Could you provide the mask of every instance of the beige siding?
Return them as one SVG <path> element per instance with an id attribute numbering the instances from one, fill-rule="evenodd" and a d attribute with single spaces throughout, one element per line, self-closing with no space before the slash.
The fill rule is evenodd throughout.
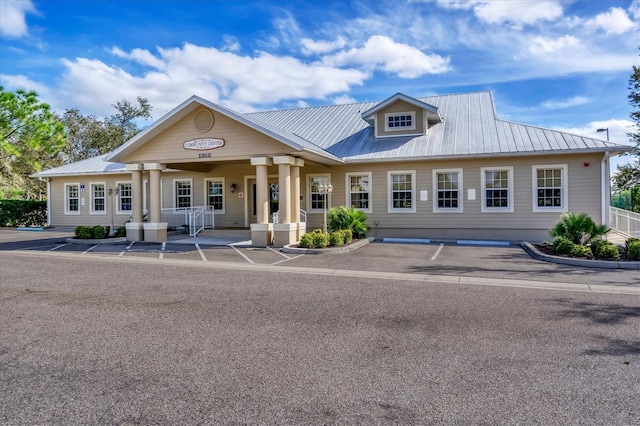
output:
<path id="1" fill-rule="evenodd" d="M 308 190 L 309 174 L 329 174 L 333 189 L 330 206 L 346 205 L 345 174 L 355 172 L 372 172 L 372 212 L 366 215 L 374 236 L 417 237 L 437 239 L 472 239 L 541 240 L 550 238 L 548 230 L 560 218 L 561 212 L 533 212 L 532 165 L 568 165 L 568 211 L 588 213 L 595 221 L 602 223 L 601 213 L 600 154 L 577 155 L 577 154 L 559 156 L 515 157 L 437 161 L 377 163 L 327 167 L 308 163 L 300 169 L 301 189 L 300 209 L 308 210 L 309 195 Z M 243 187 L 255 173 L 255 168 L 247 161 L 230 164 L 216 164 L 210 173 L 182 172 L 162 172 L 162 208 L 174 207 L 174 179 L 192 179 L 193 205 L 205 205 L 205 178 L 224 178 L 225 214 L 216 214 L 216 227 L 241 227 L 245 225 L 245 212 L 252 214 L 251 189 Z M 105 181 L 108 188 L 115 187 L 117 181 L 130 181 L 130 174 L 103 177 L 87 176 L 52 180 L 51 188 L 52 226 L 98 225 L 107 225 L 111 223 L 110 211 L 103 215 L 90 215 L 90 183 Z M 481 212 L 481 167 L 513 167 L 514 198 L 514 213 Z M 463 169 L 463 213 L 434 213 L 433 169 Z M 415 170 L 415 213 L 388 213 L 388 174 L 390 170 Z M 86 199 L 79 216 L 64 214 L 64 182 L 84 184 L 86 188 L 80 197 Z M 308 212 L 307 221 L 309 230 L 322 225 L 322 212 Z M 129 219 L 128 214 L 113 214 L 116 227 Z M 419 201 L 420 190 L 428 192 L 428 201 Z M 476 200 L 468 200 L 468 189 L 475 189 Z M 270 166 L 268 174 L 278 176 L 278 166 Z M 236 191 L 232 194 L 229 187 L 236 183 Z M 111 207 L 113 199 L 108 197 L 107 208 Z M 144 179 L 149 180 L 145 172 Z"/>
<path id="2" fill-rule="evenodd" d="M 254 156 L 279 154 L 289 152 L 291 148 L 248 127 L 222 115 L 214 112 L 214 125 L 209 131 L 204 133 L 197 131 L 194 127 L 194 117 L 197 111 L 195 111 L 174 125 L 151 140 L 128 156 L 123 162 L 127 163 L 146 162 L 175 163 L 185 162 L 200 163 L 208 163 L 213 161 L 239 159 L 246 158 L 249 152 Z M 201 151 L 185 149 L 182 144 L 187 141 L 202 138 L 220 138 L 225 141 L 225 145 L 219 148 Z M 200 154 L 210 154 L 211 158 L 200 158 Z"/>
<path id="3" fill-rule="evenodd" d="M 422 134 L 425 132 L 424 121 L 424 110 L 406 102 L 400 100 L 377 112 L 375 121 L 376 123 L 376 134 L 381 137 L 388 136 L 400 136 L 406 134 Z M 399 113 L 402 112 L 414 112 L 415 116 L 415 130 L 395 131 L 385 131 L 385 114 L 392 113 Z"/>

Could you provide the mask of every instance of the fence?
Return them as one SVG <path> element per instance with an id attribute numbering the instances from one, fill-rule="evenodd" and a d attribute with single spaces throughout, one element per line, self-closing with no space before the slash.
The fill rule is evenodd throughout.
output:
<path id="1" fill-rule="evenodd" d="M 610 207 L 609 222 L 609 226 L 617 231 L 633 237 L 640 237 L 640 214 L 625 210 L 613 207 Z"/>
<path id="2" fill-rule="evenodd" d="M 203 228 L 214 228 L 214 213 L 213 206 L 196 206 L 198 207 L 180 208 L 169 208 L 161 210 L 161 221 L 167 223 L 169 228 L 178 228 L 183 227 L 187 229 L 190 236 L 196 236 Z"/>
<path id="3" fill-rule="evenodd" d="M 307 214 L 306 211 L 301 209 L 300 212 L 300 222 L 306 222 L 306 218 Z M 272 215 L 272 219 L 273 223 L 279 223 L 279 212 L 274 212 Z"/>

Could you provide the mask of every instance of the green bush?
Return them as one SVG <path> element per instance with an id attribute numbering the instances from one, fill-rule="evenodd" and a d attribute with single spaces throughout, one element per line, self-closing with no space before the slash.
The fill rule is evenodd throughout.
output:
<path id="1" fill-rule="evenodd" d="M 603 247 L 611 244 L 610 242 L 606 240 L 597 239 L 592 241 L 590 245 L 591 249 L 592 252 L 595 257 L 601 257 L 600 253 Z"/>
<path id="2" fill-rule="evenodd" d="M 121 226 L 116 229 L 115 234 L 116 237 L 126 237 L 126 228 L 125 226 Z"/>
<path id="3" fill-rule="evenodd" d="M 640 240 L 636 239 L 636 241 L 632 241 L 630 244 L 627 240 L 627 253 L 626 255 L 628 260 L 640 260 Z"/>
<path id="4" fill-rule="evenodd" d="M 336 247 L 340 247 L 344 245 L 344 236 L 342 231 L 334 231 L 336 232 L 332 232 L 329 236 L 329 246 Z"/>
<path id="5" fill-rule="evenodd" d="M 625 245 L 625 246 L 627 250 L 628 251 L 631 244 L 635 242 L 640 242 L 640 238 L 630 237 L 626 240 Z"/>
<path id="6" fill-rule="evenodd" d="M 306 233 L 301 236 L 299 243 L 299 247 L 304 248 L 309 248 L 312 246 L 313 242 L 313 234 L 311 233 Z"/>
<path id="7" fill-rule="evenodd" d="M 345 245 L 347 245 L 351 243 L 353 238 L 353 234 L 351 230 L 352 229 L 343 229 L 342 232 L 344 238 L 343 240 Z"/>
<path id="8" fill-rule="evenodd" d="M 96 225 L 92 227 L 92 232 L 93 238 L 98 239 L 103 239 L 108 237 L 110 228 L 107 226 Z"/>
<path id="9" fill-rule="evenodd" d="M 328 214 L 328 230 L 333 231 L 351 229 L 353 238 L 364 238 L 369 229 L 368 225 L 366 223 L 367 218 L 365 213 L 353 207 L 340 206 L 331 208 Z"/>
<path id="10" fill-rule="evenodd" d="M 599 253 L 597 257 L 608 260 L 619 260 L 620 258 L 619 250 L 618 246 L 613 244 L 604 245 L 600 248 Z"/>
<path id="11" fill-rule="evenodd" d="M 592 250 L 588 247 L 574 244 L 571 250 L 570 254 L 575 257 L 580 257 L 589 258 L 593 257 Z"/>
<path id="12" fill-rule="evenodd" d="M 321 231 L 319 232 L 315 232 L 315 230 L 312 234 L 313 241 L 313 245 L 317 248 L 325 248 L 328 246 L 329 242 L 329 234 Z"/>
<path id="13" fill-rule="evenodd" d="M 563 237 L 559 237 L 553 240 L 553 249 L 554 253 L 561 254 L 570 254 L 572 251 L 575 244 L 569 240 Z"/>
<path id="14" fill-rule="evenodd" d="M 28 200 L 0 200 L 0 226 L 44 226 L 47 222 L 47 212 L 46 201 Z"/>
<path id="15" fill-rule="evenodd" d="M 607 233 L 611 230 L 604 225 L 597 225 L 586 213 L 576 214 L 571 212 L 563 214 L 560 220 L 550 231 L 553 236 L 566 238 L 575 244 L 585 245 L 594 239 Z"/>
<path id="16" fill-rule="evenodd" d="M 74 237 L 78 239 L 89 239 L 93 238 L 92 228 L 87 226 L 76 226 L 74 230 Z"/>

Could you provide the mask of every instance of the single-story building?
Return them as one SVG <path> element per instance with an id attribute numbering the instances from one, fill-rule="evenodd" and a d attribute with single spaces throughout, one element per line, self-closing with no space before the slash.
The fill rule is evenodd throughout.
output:
<path id="1" fill-rule="evenodd" d="M 498 119 L 491 91 L 415 98 L 398 93 L 383 101 L 240 114 L 194 95 L 111 153 L 34 174 L 48 181 L 48 214 L 50 226 L 103 225 L 125 225 L 129 241 L 166 241 L 168 228 L 185 225 L 194 234 L 204 226 L 219 228 L 235 227 L 250 229 L 253 244 L 282 246 L 297 241 L 305 230 L 321 227 L 325 208 L 350 205 L 365 212 L 375 237 L 407 237 L 441 239 L 481 239 L 517 241 L 540 241 L 549 238 L 549 230 L 564 212 L 586 212 L 598 223 L 607 223 L 610 194 L 609 157 L 629 151 L 630 147 L 602 140 Z"/>

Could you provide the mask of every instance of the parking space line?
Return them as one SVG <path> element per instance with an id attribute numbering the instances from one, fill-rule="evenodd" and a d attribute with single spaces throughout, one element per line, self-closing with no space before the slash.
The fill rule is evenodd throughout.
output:
<path id="1" fill-rule="evenodd" d="M 251 264 L 256 264 L 251 259 L 244 254 L 234 246 L 232 245 L 230 245 L 228 246 L 232 248 L 246 260 Z"/>
<path id="2" fill-rule="evenodd" d="M 304 254 L 301 254 L 294 257 L 289 258 L 278 261 L 279 262 L 272 263 L 272 265 L 276 265 L 292 260 L 296 259 L 300 257 L 304 256 Z"/>
<path id="3" fill-rule="evenodd" d="M 290 259 L 289 256 L 286 255 L 280 251 L 274 249 L 270 247 L 266 247 L 273 252 L 278 254 L 286 258 L 286 259 Z"/>
<path id="4" fill-rule="evenodd" d="M 85 254 L 91 251 L 100 245 L 101 244 L 97 244 L 89 248 L 83 252 L 81 253 L 84 254 Z"/>
<path id="5" fill-rule="evenodd" d="M 161 251 L 159 255 L 159 259 L 163 259 L 164 258 L 164 254 L 166 246 L 166 242 L 163 242 L 161 247 Z"/>
<path id="6" fill-rule="evenodd" d="M 441 243 L 439 247 L 435 253 L 431 258 L 432 261 L 436 259 L 441 251 L 444 245 L 444 243 Z"/>
<path id="7" fill-rule="evenodd" d="M 196 243 L 195 246 L 199 253 L 202 259 L 202 261 L 207 262 L 207 260 L 204 254 L 199 245 L 199 244 Z"/>
<path id="8" fill-rule="evenodd" d="M 67 245 L 69 244 L 67 243 L 63 243 L 65 244 L 61 244 L 52 248 L 46 251 L 54 251 L 58 249 Z"/>
<path id="9" fill-rule="evenodd" d="M 120 257 L 124 256 L 125 252 L 131 248 L 135 242 L 133 240 L 124 250 L 120 252 L 118 256 Z"/>

